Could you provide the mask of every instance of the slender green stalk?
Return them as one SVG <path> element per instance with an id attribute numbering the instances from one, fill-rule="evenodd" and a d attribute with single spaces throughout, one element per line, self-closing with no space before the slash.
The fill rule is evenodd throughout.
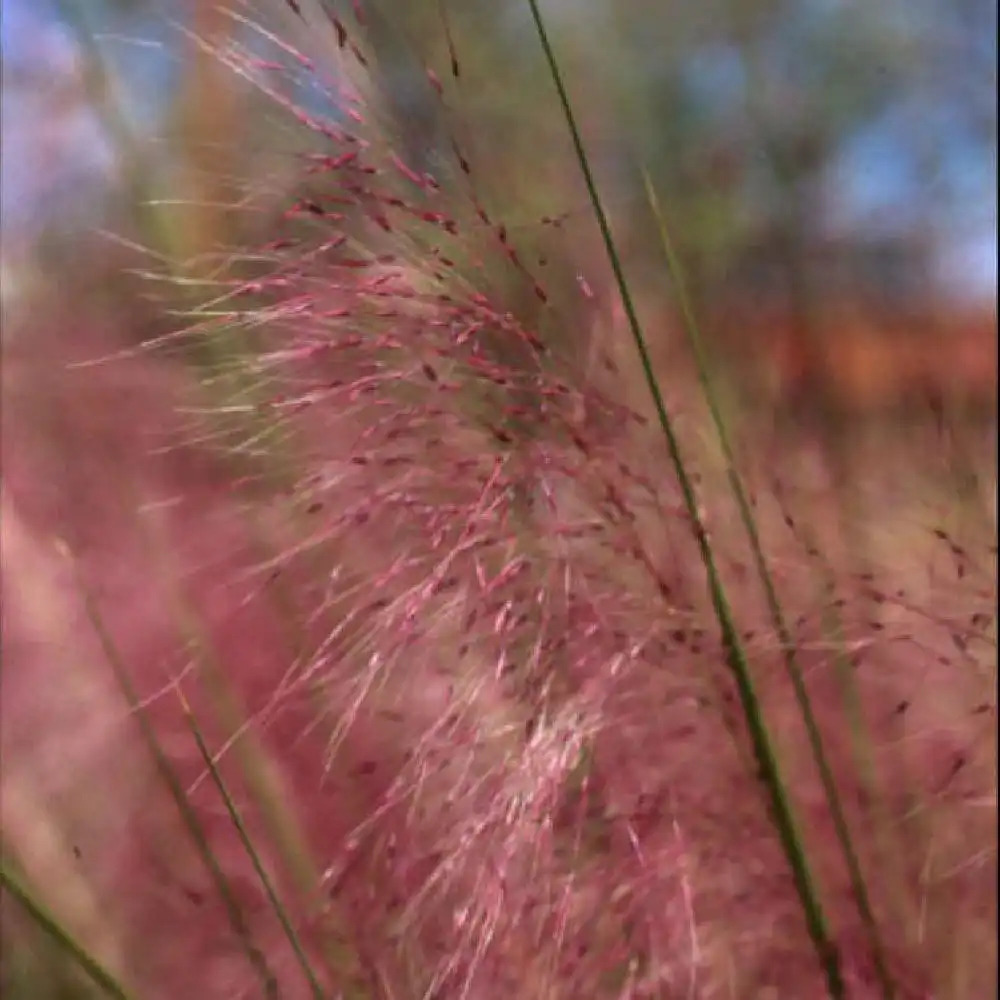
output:
<path id="1" fill-rule="evenodd" d="M 319 878 L 305 838 L 277 785 L 270 759 L 253 735 L 247 724 L 247 716 L 226 678 L 225 672 L 209 635 L 187 599 L 180 593 L 160 524 L 153 518 L 153 511 L 147 508 L 144 512 L 152 551 L 160 558 L 164 579 L 169 582 L 171 603 L 178 625 L 201 669 L 201 677 L 222 723 L 241 736 L 233 744 L 250 789 L 260 808 L 268 830 L 303 895 L 313 892 Z M 345 1000 L 365 1000 L 369 992 L 360 982 L 359 959 L 347 943 L 349 934 L 346 920 L 341 919 L 336 927 L 332 921 L 325 922 L 324 929 L 328 931 L 322 951 L 332 975 L 338 974 L 343 983 L 341 993 Z"/>
<path id="2" fill-rule="evenodd" d="M 89 587 L 82 578 L 77 565 L 65 545 L 59 546 L 72 562 L 83 598 L 87 616 L 97 635 L 104 652 L 128 703 L 134 712 L 144 739 L 151 752 L 157 769 L 176 804 L 186 827 L 214 883 L 226 910 L 231 927 L 240 941 L 250 963 L 260 978 L 265 998 L 278 1000 L 278 985 L 265 957 L 253 940 L 243 912 L 211 847 L 178 776 L 171 765 L 144 710 L 124 664 L 99 612 Z"/>
<path id="3" fill-rule="evenodd" d="M 324 1000 L 324 992 L 313 970 L 303 947 L 254 846 L 248 831 L 208 748 L 196 719 L 183 693 L 178 691 L 183 711 L 202 757 L 265 891 L 299 962 L 315 999 Z"/>
<path id="4" fill-rule="evenodd" d="M 869 740 L 865 740 L 865 723 L 856 679 L 846 649 L 846 630 L 842 615 L 837 606 L 828 604 L 824 609 L 821 621 L 824 636 L 829 640 L 832 649 L 836 677 L 840 685 L 849 727 L 855 761 L 870 802 L 876 836 L 875 850 L 879 865 L 882 881 L 893 887 L 895 912 L 890 916 L 899 921 L 901 908 L 898 889 L 901 879 L 899 872 L 899 859 L 889 841 L 889 814 L 883 797 L 878 792 L 877 774 Z M 832 591 L 835 583 L 834 569 L 822 552 L 813 532 L 799 524 L 796 528 L 806 548 L 818 555 L 822 577 L 820 593 Z M 910 818 L 914 824 L 923 824 L 922 816 L 918 814 Z"/>
<path id="5" fill-rule="evenodd" d="M 93 956 L 60 923 L 56 917 L 37 901 L 15 875 L 0 861 L 0 884 L 23 908 L 45 933 L 67 952 L 77 964 L 106 995 L 116 1000 L 135 1000 L 132 994 Z"/>
<path id="6" fill-rule="evenodd" d="M 749 540 L 757 574 L 762 584 L 770 616 L 781 645 L 785 667 L 805 727 L 810 748 L 818 770 L 838 842 L 844 857 L 857 907 L 866 929 L 883 997 L 892 1000 L 896 991 L 889 971 L 879 930 L 835 778 L 823 745 L 823 740 L 798 660 L 795 641 L 788 626 L 762 544 L 756 522 L 736 462 L 731 442 L 712 379 L 703 339 L 686 287 L 682 270 L 655 190 L 647 171 L 642 170 L 648 199 L 655 217 L 685 329 L 695 360 L 698 378 L 708 405 L 713 426 L 722 450 L 729 486 L 737 505 L 740 519 Z"/>
<path id="7" fill-rule="evenodd" d="M 571 136 L 575 152 L 610 261 L 646 381 L 705 568 L 709 591 L 719 625 L 728 665 L 734 677 L 762 783 L 768 791 L 774 821 L 793 876 L 809 932 L 822 967 L 830 996 L 836 1000 L 846 996 L 837 950 L 831 938 L 827 918 L 816 887 L 789 796 L 762 713 L 749 666 L 708 538 L 699 514 L 694 488 L 681 453 L 679 443 L 662 395 L 611 230 L 598 193 L 596 184 L 555 55 L 550 42 L 537 0 L 527 0 Z"/>

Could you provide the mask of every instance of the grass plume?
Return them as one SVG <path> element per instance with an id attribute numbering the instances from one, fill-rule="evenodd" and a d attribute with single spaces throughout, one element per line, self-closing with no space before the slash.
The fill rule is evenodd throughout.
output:
<path id="1" fill-rule="evenodd" d="M 303 190 L 277 213 L 267 192 L 240 205 L 273 215 L 273 232 L 202 283 L 212 294 L 142 360 L 172 366 L 172 348 L 194 342 L 199 386 L 162 418 L 177 433 L 161 455 L 210 452 L 214 487 L 200 494 L 172 481 L 159 562 L 149 541 L 128 549 L 174 642 L 136 637 L 133 606 L 99 606 L 81 569 L 78 595 L 142 732 L 121 744 L 143 748 L 209 874 L 198 893 L 222 902 L 169 933 L 197 977 L 200 939 L 225 935 L 206 996 L 324 996 L 329 982 L 359 998 L 574 998 L 959 997 L 984 995 L 995 982 L 995 796 L 995 533 L 899 509 L 860 565 L 838 529 L 839 497 L 796 473 L 811 447 L 762 460 L 756 427 L 724 421 L 690 316 L 696 370 L 665 370 L 655 355 L 660 330 L 644 327 L 539 5 L 528 0 L 568 139 L 552 130 L 563 200 L 525 221 L 463 116 L 463 32 L 458 10 L 441 4 L 442 64 L 428 67 L 375 6 L 289 3 L 289 35 L 279 37 L 237 3 L 213 55 L 260 90 L 313 145 L 299 157 Z M 380 56 L 404 51 L 441 141 L 425 149 L 396 114 Z M 166 996 L 183 981 L 136 976 L 144 997 Z M 154 927 L 165 907 L 152 893 L 135 903 Z M 141 886 L 144 868 L 125 864 L 121 885 Z M 120 360 L 76 372 L 96 380 Z M 617 295 L 625 314 L 619 325 L 606 301 Z"/>

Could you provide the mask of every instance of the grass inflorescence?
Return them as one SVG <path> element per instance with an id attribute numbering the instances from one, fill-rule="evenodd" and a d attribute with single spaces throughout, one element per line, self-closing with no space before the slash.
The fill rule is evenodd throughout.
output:
<path id="1" fill-rule="evenodd" d="M 529 4 L 568 140 L 566 197 L 529 226 L 510 225 L 467 140 L 476 123 L 454 128 L 463 85 L 461 41 L 441 4 L 444 66 L 409 73 L 424 88 L 446 141 L 418 162 L 398 130 L 378 56 L 405 48 L 390 23 L 359 3 L 336 9 L 288 2 L 291 21 L 308 23 L 310 54 L 265 31 L 239 8 L 230 15 L 239 31 L 213 54 L 272 98 L 316 144 L 301 160 L 305 192 L 281 213 L 266 244 L 235 256 L 179 339 L 200 343 L 201 404 L 187 412 L 228 464 L 226 517 L 240 520 L 238 558 L 219 556 L 189 572 L 157 571 L 194 593 L 210 577 L 200 604 L 219 656 L 188 640 L 167 677 L 119 652 L 93 593 L 81 584 L 89 616 L 162 783 L 195 850 L 178 878 L 204 867 L 200 892 L 222 900 L 192 924 L 228 939 L 234 965 L 203 994 L 378 998 L 959 997 L 984 995 L 995 981 L 995 536 L 904 512 L 862 528 L 880 536 L 858 561 L 834 490 L 798 474 L 795 463 L 817 455 L 790 447 L 782 464 L 755 455 L 755 427 L 734 429 L 717 397 L 668 240 L 669 265 L 695 351 L 694 369 L 662 370 L 638 312 L 563 72 L 537 3 Z M 185 979 L 157 983 L 133 960 L 124 978 L 154 997 Z M 294 97 L 304 85 L 338 112 L 329 120 Z M 621 299 L 624 325 L 601 305 L 609 295 Z M 128 994 L 89 956 L 87 971 Z M 184 928 L 173 925 L 172 950 L 190 946 Z M 189 607 L 171 619 L 191 635 Z M 251 645 L 280 649 L 257 663 Z M 156 899 L 138 906 L 155 927 Z"/>

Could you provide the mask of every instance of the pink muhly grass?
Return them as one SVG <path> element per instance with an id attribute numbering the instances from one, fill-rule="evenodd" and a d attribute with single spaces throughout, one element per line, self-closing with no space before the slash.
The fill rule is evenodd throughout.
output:
<path id="1" fill-rule="evenodd" d="M 281 238 L 266 249 L 273 269 L 238 283 L 222 301 L 251 295 L 253 324 L 266 323 L 265 343 L 247 362 L 265 397 L 254 404 L 271 429 L 283 428 L 282 465 L 303 470 L 288 487 L 304 533 L 277 566 L 308 562 L 330 578 L 311 616 L 322 637 L 282 695 L 308 691 L 318 702 L 328 742 L 325 766 L 335 774 L 358 739 L 385 741 L 382 728 L 406 733 L 392 768 L 381 755 L 360 765 L 362 779 L 386 772 L 375 810 L 359 819 L 344 848 L 322 843 L 341 897 L 365 870 L 365 916 L 348 903 L 360 941 L 395 942 L 394 975 L 428 995 L 647 995 L 721 992 L 720 969 L 729 963 L 740 995 L 822 990 L 764 802 L 758 793 L 708 599 L 698 578 L 696 540 L 670 473 L 645 460 L 655 440 L 644 415 L 613 401 L 628 385 L 613 360 L 579 345 L 591 331 L 568 329 L 551 304 L 568 300 L 538 280 L 507 228 L 492 218 L 476 192 L 475 167 L 454 144 L 456 190 L 410 167 L 365 125 L 374 107 L 358 99 L 344 127 L 294 113 L 326 140 L 330 153 L 311 157 L 309 171 L 327 181 L 323 194 L 295 204 L 286 220 L 310 219 L 319 236 Z M 802 583 L 780 589 L 831 751 L 900 995 L 925 995 L 937 972 L 915 952 L 910 919 L 915 872 L 902 872 L 902 885 L 879 885 L 875 812 L 888 814 L 891 838 L 911 821 L 889 801 L 869 808 L 850 745 L 835 661 L 846 661 L 861 699 L 878 796 L 896 751 L 880 747 L 910 708 L 899 695 L 898 648 L 928 649 L 942 631 L 969 656 L 968 624 L 954 617 L 933 621 L 899 589 L 889 598 L 868 575 L 849 575 L 824 596 L 806 544 L 779 534 L 796 523 L 786 509 L 772 525 L 758 508 L 764 538 L 802 566 Z M 828 815 L 809 768 L 796 767 L 793 737 L 779 731 L 834 924 L 851 996 L 882 995 L 830 836 Z M 754 588 L 720 503 L 702 511 L 747 620 L 756 620 Z M 745 627 L 766 706 L 782 718 L 791 708 L 774 666 L 782 653 L 766 626 Z M 989 576 L 965 568 L 957 585 L 985 605 L 969 619 L 985 623 Z M 348 29 L 335 20 L 338 45 L 368 71 Z M 229 53 L 241 71 L 260 79 L 261 65 Z M 585 303 L 593 298 L 591 283 L 580 274 L 573 291 Z M 953 660 L 939 653 L 933 668 L 950 669 Z M 502 306 L 512 284 L 525 294 Z M 878 620 L 891 606 L 895 629 Z M 830 614 L 843 635 L 830 639 Z"/>
<path id="2" fill-rule="evenodd" d="M 210 415 L 191 414 L 241 476 L 214 521 L 188 496 L 163 512 L 165 546 L 181 570 L 162 569 L 191 641 L 180 653 L 159 627 L 128 631 L 126 608 L 104 608 L 125 669 L 138 663 L 132 710 L 147 718 L 248 914 L 248 931 L 285 996 L 313 995 L 218 791 L 230 791 L 325 988 L 361 998 L 820 997 L 825 983 L 759 780 L 698 555 L 698 539 L 631 372 L 615 356 L 621 330 L 601 330 L 594 289 L 608 286 L 564 247 L 562 260 L 540 265 L 537 246 L 494 218 L 478 188 L 477 164 L 455 143 L 448 177 L 410 167 L 383 122 L 363 24 L 332 19 L 332 38 L 352 80 L 344 122 L 326 123 L 282 94 L 286 73 L 319 74 L 311 60 L 283 41 L 266 61 L 235 45 L 218 56 L 272 94 L 325 148 L 304 161 L 311 191 L 288 208 L 267 245 L 240 259 L 187 331 L 190 341 L 215 347 L 203 379 Z M 984 996 L 997 969 L 981 952 L 995 927 L 995 733 L 995 548 L 983 552 L 943 527 L 896 542 L 926 560 L 917 575 L 900 552 L 878 553 L 861 569 L 832 529 L 834 503 L 796 486 L 784 468 L 747 471 L 755 514 L 856 844 L 898 997 Z M 684 451 L 696 455 L 699 517 L 717 555 L 828 914 L 850 998 L 885 996 L 782 665 L 783 656 L 692 394 L 671 385 Z M 153 997 L 192 988 L 209 964 L 207 937 L 233 938 L 212 888 L 159 797 L 156 814 L 136 821 L 114 887 L 146 886 L 123 911 L 185 955 L 157 954 L 156 975 L 139 979 Z M 248 947 L 200 982 L 205 996 L 255 995 Z M 188 886 L 201 916 L 156 898 L 152 841 L 174 855 L 162 882 Z M 449 33 L 450 73 L 430 74 L 427 84 L 446 101 L 459 69 Z M 538 226 L 558 237 L 565 213 L 553 211 Z M 157 594 L 128 597 L 152 619 Z M 949 925 L 961 926 L 969 939 L 952 947 Z"/>

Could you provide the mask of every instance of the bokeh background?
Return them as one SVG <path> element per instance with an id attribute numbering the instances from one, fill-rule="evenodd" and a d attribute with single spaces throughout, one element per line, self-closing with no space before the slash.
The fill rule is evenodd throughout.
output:
<path id="1" fill-rule="evenodd" d="M 772 389 L 808 396 L 830 382 L 832 394 L 871 409 L 881 396 L 901 396 L 931 370 L 973 396 L 990 398 L 996 291 L 996 5 L 986 0 L 887 2 L 736 0 L 698 4 L 593 1 L 547 5 L 607 203 L 638 284 L 663 284 L 662 257 L 641 178 L 648 171 L 663 202 L 705 329 L 749 372 L 766 358 Z M 128 295 L 121 245 L 95 233 L 98 228 L 178 261 L 260 240 L 267 221 L 224 210 L 249 190 L 269 189 L 277 202 L 302 182 L 292 154 L 304 141 L 259 93 L 193 42 L 190 31 L 215 44 L 251 44 L 252 31 L 210 1 L 3 0 L 3 297 L 8 318 L 29 290 L 72 279 L 105 296 Z M 383 5 L 381 73 L 398 140 L 418 161 L 443 157 L 454 132 L 469 134 L 512 225 L 529 228 L 554 207 L 586 214 L 586 204 L 564 204 L 560 171 L 572 172 L 526 5 L 469 0 L 448 13 L 448 28 L 462 58 L 463 96 L 446 124 L 414 66 L 447 67 L 447 36 L 437 4 Z M 295 29 L 284 3 L 232 6 L 281 34 Z M 335 97 L 305 85 L 298 96 L 336 117 Z M 328 82 L 337 78 L 329 38 L 314 52 Z"/>

